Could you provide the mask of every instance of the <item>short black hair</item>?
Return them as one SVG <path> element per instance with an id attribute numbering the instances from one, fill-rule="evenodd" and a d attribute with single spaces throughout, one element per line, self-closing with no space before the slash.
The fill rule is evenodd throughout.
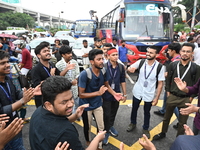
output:
<path id="1" fill-rule="evenodd" d="M 181 48 L 184 46 L 192 47 L 192 51 L 194 51 L 195 47 L 196 46 L 192 43 L 183 43 L 182 47 Z"/>
<path id="2" fill-rule="evenodd" d="M 9 53 L 5 51 L 1 50 L 0 51 L 0 60 L 5 59 L 3 58 L 8 58 L 9 60 L 10 56 Z"/>
<path id="3" fill-rule="evenodd" d="M 94 37 L 94 42 L 98 40 L 98 38 L 96 37 Z"/>
<path id="4" fill-rule="evenodd" d="M 44 48 L 49 46 L 49 43 L 47 46 L 48 41 L 47 43 L 44 43 L 40 44 L 36 47 L 34 53 L 35 51 L 35 55 L 40 54 L 41 50 L 44 49 Z"/>
<path id="5" fill-rule="evenodd" d="M 69 47 L 69 41 L 67 40 L 62 40 L 62 44 L 64 45 L 68 45 Z"/>
<path id="6" fill-rule="evenodd" d="M 121 40 L 121 43 L 127 42 L 125 40 Z"/>
<path id="7" fill-rule="evenodd" d="M 113 37 L 112 40 L 115 41 L 113 40 L 118 41 L 117 37 Z"/>
<path id="8" fill-rule="evenodd" d="M 59 52 L 61 56 L 63 55 L 61 54 L 72 53 L 72 48 L 66 45 L 64 45 L 60 47 Z"/>
<path id="9" fill-rule="evenodd" d="M 172 43 L 168 45 L 168 49 L 175 50 L 177 54 L 178 52 L 179 54 L 180 48 L 181 50 L 181 45 L 178 43 Z"/>
<path id="10" fill-rule="evenodd" d="M 94 49 L 90 51 L 89 54 L 89 60 L 95 60 L 93 59 L 97 56 L 95 55 L 103 54 L 103 51 L 98 49 Z"/>
<path id="11" fill-rule="evenodd" d="M 46 47 L 50 46 L 50 43 L 45 41 L 44 41 L 39 44 L 43 44 L 47 46 Z"/>
<path id="12" fill-rule="evenodd" d="M 66 78 L 62 76 L 52 76 L 48 78 L 42 83 L 41 88 L 42 96 L 42 100 L 43 104 L 47 101 L 51 103 L 53 106 L 54 104 L 54 102 L 57 95 L 70 90 L 72 85 L 70 81 Z"/>
<path id="13" fill-rule="evenodd" d="M 112 47 L 112 44 L 108 43 L 104 43 L 103 46 L 104 47 Z"/>
<path id="14" fill-rule="evenodd" d="M 189 37 L 187 40 L 187 42 L 189 42 L 193 41 L 193 37 Z"/>
<path id="15" fill-rule="evenodd" d="M 84 39 L 83 42 L 83 43 L 87 43 L 88 41 Z"/>
<path id="16" fill-rule="evenodd" d="M 147 47 L 155 50 L 156 50 L 156 54 L 160 53 L 159 52 L 159 47 L 154 45 Z"/>
<path id="17" fill-rule="evenodd" d="M 98 39 L 97 42 L 101 42 L 101 39 Z"/>
<path id="18" fill-rule="evenodd" d="M 107 37 L 102 37 L 101 40 L 105 40 L 106 38 Z"/>

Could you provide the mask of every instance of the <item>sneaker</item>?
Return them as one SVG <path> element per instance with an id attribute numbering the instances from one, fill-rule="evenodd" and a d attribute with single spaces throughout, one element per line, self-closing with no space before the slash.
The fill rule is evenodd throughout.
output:
<path id="1" fill-rule="evenodd" d="M 103 141 L 103 145 L 107 145 L 109 141 L 108 141 L 110 134 L 111 133 L 107 133 L 106 132 L 105 137 Z"/>
<path id="2" fill-rule="evenodd" d="M 173 128 L 177 130 L 178 130 L 178 127 L 179 123 L 175 124 L 177 125 L 173 125 Z"/>
<path id="3" fill-rule="evenodd" d="M 149 130 L 144 130 L 143 128 L 143 134 L 145 134 L 148 138 L 149 139 L 150 139 L 150 135 Z"/>
<path id="4" fill-rule="evenodd" d="M 158 134 L 153 137 L 153 140 L 159 140 L 164 138 L 165 136 L 166 138 L 166 133 L 162 133 L 162 132 Z"/>
<path id="5" fill-rule="evenodd" d="M 129 132 L 133 130 L 136 126 L 136 125 L 131 123 L 131 125 L 130 123 L 127 129 L 127 132 Z"/>
<path id="6" fill-rule="evenodd" d="M 154 114 L 161 116 L 164 116 L 164 114 L 160 112 L 160 110 L 156 111 L 154 111 Z"/>
<path id="7" fill-rule="evenodd" d="M 115 137 L 118 136 L 118 131 L 112 126 L 109 131 L 111 134 L 111 135 Z"/>

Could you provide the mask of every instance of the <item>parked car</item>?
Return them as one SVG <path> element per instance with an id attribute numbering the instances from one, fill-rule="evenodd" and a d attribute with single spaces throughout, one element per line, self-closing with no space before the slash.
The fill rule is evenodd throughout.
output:
<path id="1" fill-rule="evenodd" d="M 53 36 L 56 37 L 65 37 L 70 35 L 71 31 L 57 31 L 55 35 Z"/>
<path id="2" fill-rule="evenodd" d="M 37 38 L 31 41 L 29 44 L 31 48 L 31 54 L 33 57 L 33 66 L 39 61 L 37 57 L 36 58 L 35 53 L 34 51 L 37 46 L 42 42 L 45 41 L 50 43 L 50 49 L 52 53 L 52 49 L 55 44 L 54 42 L 56 38 L 57 40 L 58 38 L 52 37 L 47 37 L 45 38 Z M 69 36 L 67 37 L 59 38 L 60 41 L 61 40 L 62 43 L 62 40 L 68 40 L 70 43 L 71 48 L 74 44 L 75 40 L 75 39 Z M 51 61 L 55 64 L 57 61 L 57 60 L 53 54 L 52 57 Z"/>
<path id="3" fill-rule="evenodd" d="M 74 53 L 77 57 L 77 61 L 81 69 L 83 66 L 83 57 L 82 59 L 83 52 L 81 50 L 83 46 L 83 40 L 87 40 L 88 42 L 88 46 L 92 45 L 93 43 L 94 45 L 94 41 L 93 38 L 78 38 L 75 42 L 73 47 L 73 51 Z"/>

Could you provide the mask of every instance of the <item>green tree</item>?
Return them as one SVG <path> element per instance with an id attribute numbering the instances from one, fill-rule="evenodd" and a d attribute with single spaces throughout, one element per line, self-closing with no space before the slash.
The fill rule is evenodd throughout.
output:
<path id="1" fill-rule="evenodd" d="M 34 18 L 33 18 L 30 16 L 26 14 L 17 12 L 16 13 L 12 12 L 6 12 L 4 13 L 0 13 L 0 30 L 4 30 L 7 28 L 5 27 L 11 26 L 18 27 L 22 27 L 26 28 L 27 26 L 28 25 L 31 29 L 34 25 Z"/>

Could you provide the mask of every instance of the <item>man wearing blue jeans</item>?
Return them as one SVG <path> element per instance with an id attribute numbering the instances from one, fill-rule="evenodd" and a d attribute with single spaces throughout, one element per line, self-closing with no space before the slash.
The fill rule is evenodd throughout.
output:
<path id="1" fill-rule="evenodd" d="M 136 126 L 137 120 L 137 111 L 139 107 L 141 100 L 145 101 L 144 108 L 144 119 L 143 130 L 143 134 L 146 134 L 147 137 L 150 138 L 150 134 L 148 128 L 149 128 L 150 120 L 150 115 L 151 105 L 155 106 L 157 104 L 158 100 L 159 97 L 162 90 L 163 84 L 164 79 L 165 81 L 164 72 L 164 67 L 162 66 L 159 73 L 157 74 L 158 69 L 157 69 L 159 65 L 160 65 L 158 61 L 156 61 L 156 56 L 158 52 L 158 47 L 156 46 L 151 46 L 147 49 L 146 58 L 147 58 L 141 67 L 139 71 L 138 80 L 133 88 L 133 100 L 131 116 L 131 122 L 127 128 L 127 132 L 129 132 L 133 130 Z M 128 71 L 134 73 L 136 69 L 138 69 L 140 65 L 141 60 L 138 60 L 137 62 L 131 65 L 128 69 Z M 156 84 L 158 83 L 156 96 L 154 98 L 154 94 L 156 90 Z"/>

